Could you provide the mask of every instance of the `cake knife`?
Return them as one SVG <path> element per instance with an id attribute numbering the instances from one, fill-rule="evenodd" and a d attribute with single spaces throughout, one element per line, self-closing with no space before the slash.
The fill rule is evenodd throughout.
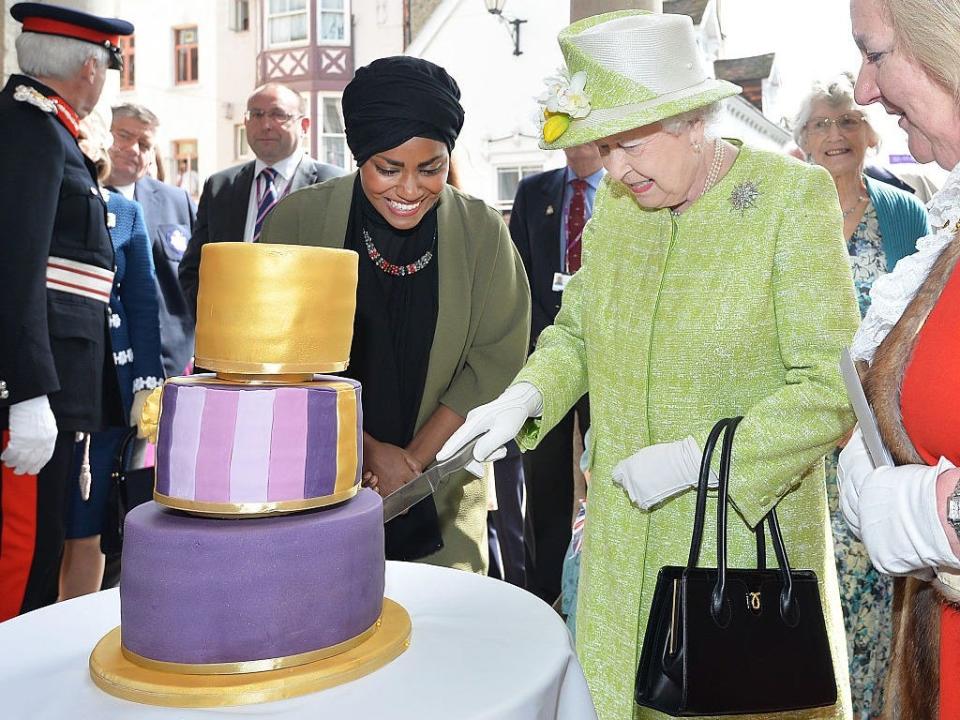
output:
<path id="1" fill-rule="evenodd" d="M 467 464 L 473 460 L 473 451 L 476 439 L 465 446 L 453 456 L 443 462 L 434 464 L 426 471 L 383 498 L 384 524 L 408 510 L 416 504 L 433 494 L 445 484 L 449 476 L 464 469 Z"/>

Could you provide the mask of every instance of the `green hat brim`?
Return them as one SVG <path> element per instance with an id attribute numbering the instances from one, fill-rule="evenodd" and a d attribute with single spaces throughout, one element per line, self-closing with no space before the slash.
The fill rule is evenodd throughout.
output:
<path id="1" fill-rule="evenodd" d="M 538 147 L 546 150 L 567 148 L 588 143 L 623 132 L 655 123 L 741 93 L 742 88 L 730 82 L 710 78 L 700 85 L 705 88 L 688 94 L 684 91 L 662 95 L 650 101 L 612 108 L 594 109 L 586 117 L 572 120 L 569 126 L 559 138 L 552 143 L 546 143 L 541 134 Z"/>

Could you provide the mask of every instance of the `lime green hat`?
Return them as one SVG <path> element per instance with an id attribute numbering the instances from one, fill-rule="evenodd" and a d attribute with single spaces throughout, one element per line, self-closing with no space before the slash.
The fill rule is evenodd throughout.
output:
<path id="1" fill-rule="evenodd" d="M 740 93 L 741 88 L 731 83 L 711 77 L 704 59 L 697 46 L 691 19 L 687 15 L 661 14 L 638 10 L 626 10 L 589 17 L 570 25 L 559 34 L 558 39 L 567 66 L 560 75 L 547 79 L 547 90 L 537 99 L 543 109 L 540 148 L 551 149 L 570 147 L 657 122 Z"/>

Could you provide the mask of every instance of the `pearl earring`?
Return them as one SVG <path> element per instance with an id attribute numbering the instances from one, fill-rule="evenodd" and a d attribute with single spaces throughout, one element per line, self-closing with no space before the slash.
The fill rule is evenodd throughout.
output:
<path id="1" fill-rule="evenodd" d="M 694 150 L 698 154 L 702 152 L 702 143 L 699 141 L 694 141 L 691 143 Z"/>

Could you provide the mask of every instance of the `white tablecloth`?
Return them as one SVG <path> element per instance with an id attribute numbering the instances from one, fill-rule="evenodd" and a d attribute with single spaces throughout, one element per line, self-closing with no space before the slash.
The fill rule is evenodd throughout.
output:
<path id="1" fill-rule="evenodd" d="M 403 605 L 411 615 L 413 628 L 409 650 L 386 666 L 354 682 L 290 700 L 221 709 L 170 709 L 128 702 L 103 693 L 89 678 L 88 657 L 96 642 L 119 622 L 119 593 L 115 589 L 54 605 L 0 624 L 0 717 L 36 720 L 140 718 L 204 718 L 241 716 L 351 720 L 466 720 L 484 718 L 500 720 L 590 720 L 596 718 L 582 671 L 573 653 L 566 628 L 554 611 L 534 596 L 506 583 L 464 572 L 418 564 L 387 563 L 386 594 Z"/>

